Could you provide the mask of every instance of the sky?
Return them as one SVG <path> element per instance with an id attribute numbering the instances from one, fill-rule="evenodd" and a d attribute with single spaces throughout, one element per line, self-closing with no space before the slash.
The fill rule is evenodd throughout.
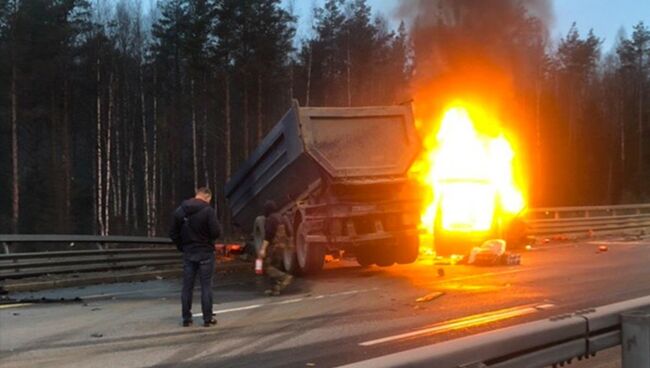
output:
<path id="1" fill-rule="evenodd" d="M 603 39 L 602 49 L 604 53 L 611 51 L 614 46 L 617 35 L 622 28 L 626 31 L 627 36 L 631 35 L 633 26 L 641 20 L 650 27 L 650 0 L 552 0 L 554 19 L 550 28 L 550 34 L 553 41 L 557 42 L 562 36 L 566 35 L 574 21 L 581 35 L 585 35 L 591 28 L 599 38 Z M 285 5 L 292 1 L 296 13 L 299 17 L 298 34 L 303 35 L 309 32 L 311 25 L 311 10 L 315 4 L 322 5 L 325 0 L 284 0 Z M 394 11 L 400 0 L 367 0 L 375 13 L 381 13 L 395 24 L 399 22 Z"/>

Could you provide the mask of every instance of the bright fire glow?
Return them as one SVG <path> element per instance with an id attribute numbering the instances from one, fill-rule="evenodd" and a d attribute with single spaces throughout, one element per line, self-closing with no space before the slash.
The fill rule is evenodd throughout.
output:
<path id="1" fill-rule="evenodd" d="M 431 190 L 427 199 L 427 204 L 421 218 L 422 226 L 429 234 L 433 233 L 435 218 L 439 210 L 442 215 L 441 224 L 444 229 L 465 232 L 479 232 L 489 230 L 494 222 L 494 216 L 514 216 L 524 208 L 524 198 L 516 180 L 513 162 L 515 154 L 511 144 L 502 131 L 498 121 L 479 109 L 470 107 L 461 103 L 457 103 L 446 109 L 439 124 L 423 124 L 419 121 L 417 126 L 440 126 L 437 132 L 420 132 L 424 135 L 423 154 L 420 160 L 412 167 L 411 172 L 418 180 Z"/>

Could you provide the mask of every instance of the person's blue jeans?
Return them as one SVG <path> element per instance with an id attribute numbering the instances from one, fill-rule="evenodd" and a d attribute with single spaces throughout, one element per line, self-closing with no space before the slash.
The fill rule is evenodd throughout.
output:
<path id="1" fill-rule="evenodd" d="M 181 298 L 182 306 L 182 315 L 183 321 L 192 321 L 192 315 L 191 309 L 192 305 L 194 283 L 197 273 L 199 276 L 201 287 L 201 301 L 203 318 L 204 322 L 212 320 L 213 295 L 212 292 L 212 282 L 215 266 L 215 258 L 214 253 L 183 253 L 183 285 Z"/>

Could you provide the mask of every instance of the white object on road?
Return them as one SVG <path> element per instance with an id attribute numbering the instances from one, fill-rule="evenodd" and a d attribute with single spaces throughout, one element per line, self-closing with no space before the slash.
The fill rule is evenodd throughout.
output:
<path id="1" fill-rule="evenodd" d="M 470 253 L 468 260 L 468 264 L 473 264 L 476 260 L 476 256 L 480 253 L 490 253 L 498 257 L 502 256 L 506 250 L 506 241 L 502 239 L 491 239 L 486 241 L 479 247 L 474 247 Z"/>

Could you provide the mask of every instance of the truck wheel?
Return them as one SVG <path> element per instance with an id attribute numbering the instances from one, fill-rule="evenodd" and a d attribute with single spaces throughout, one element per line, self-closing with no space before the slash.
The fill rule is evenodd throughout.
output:
<path id="1" fill-rule="evenodd" d="M 321 246 L 307 243 L 306 238 L 306 232 L 304 223 L 300 223 L 295 234 L 296 238 L 296 253 L 299 267 L 302 273 L 306 274 L 315 273 L 322 269 L 324 261 L 324 248 Z"/>
<path id="2" fill-rule="evenodd" d="M 415 236 L 410 236 L 402 238 L 402 239 L 397 249 L 396 258 L 397 263 L 402 264 L 409 264 L 415 262 L 419 254 L 419 237 Z"/>
<path id="3" fill-rule="evenodd" d="M 392 266 L 395 262 L 396 255 L 395 246 L 389 245 L 383 245 L 376 247 L 376 263 L 378 266 L 385 267 Z"/>
<path id="4" fill-rule="evenodd" d="M 359 265 L 363 267 L 367 267 L 373 265 L 375 262 L 375 260 L 372 253 L 372 249 L 368 247 L 358 247 L 356 255 L 356 260 Z"/>
<path id="5" fill-rule="evenodd" d="M 259 216 L 255 219 L 253 231 L 253 236 L 255 251 L 255 256 L 259 255 L 259 250 L 261 249 L 265 234 L 265 216 Z"/>
<path id="6" fill-rule="evenodd" d="M 295 240 L 296 238 L 291 239 L 292 245 L 290 248 L 285 248 L 283 251 L 283 264 L 285 271 L 291 274 L 296 275 L 300 275 L 301 271 L 298 263 L 296 251 Z"/>

